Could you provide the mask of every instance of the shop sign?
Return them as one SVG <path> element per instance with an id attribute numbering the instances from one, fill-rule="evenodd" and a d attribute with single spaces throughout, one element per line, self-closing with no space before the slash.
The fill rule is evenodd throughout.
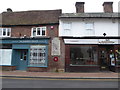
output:
<path id="1" fill-rule="evenodd" d="M 48 40 L 22 40 L 18 39 L 20 40 L 14 39 L 16 40 L 12 39 L 14 40 L 3 40 L 2 43 L 9 44 L 7 43 L 16 44 L 33 44 L 31 43 L 36 44 L 48 44 Z M 1 42 L 0 41 L 0 43 L 1 43 Z"/>
<path id="2" fill-rule="evenodd" d="M 13 41 L 11 42 L 13 43 L 46 43 L 46 40 L 15 40 Z"/>
<path id="3" fill-rule="evenodd" d="M 106 39 L 102 41 L 99 41 L 99 44 L 114 44 L 115 42 L 108 40 L 110 39 Z"/>

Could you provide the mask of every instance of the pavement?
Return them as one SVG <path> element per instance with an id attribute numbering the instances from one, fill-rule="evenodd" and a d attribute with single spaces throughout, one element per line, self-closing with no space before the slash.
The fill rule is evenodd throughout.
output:
<path id="1" fill-rule="evenodd" d="M 119 74 L 114 72 L 102 72 L 88 73 L 80 73 L 82 72 L 78 73 L 74 73 L 62 72 L 34 72 L 20 71 L 1 71 L 0 73 L 0 77 L 17 77 L 22 78 L 20 77 L 24 78 L 28 78 L 26 77 L 31 78 L 47 78 L 62 79 L 118 79 L 119 78 Z"/>

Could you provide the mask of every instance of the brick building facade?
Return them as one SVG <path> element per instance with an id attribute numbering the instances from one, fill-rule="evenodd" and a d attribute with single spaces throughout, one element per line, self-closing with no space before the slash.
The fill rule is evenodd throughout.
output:
<path id="1" fill-rule="evenodd" d="M 1 25 L 0 29 L 1 31 L 0 35 L 1 34 L 0 38 L 3 40 L 0 42 L 2 46 L 2 48 L 0 49 L 1 57 L 1 65 L 3 70 L 18 70 L 37 71 L 64 71 L 64 62 L 61 56 L 62 50 L 60 50 L 60 49 L 62 45 L 61 41 L 58 37 L 59 19 L 60 14 L 61 16 L 62 11 L 60 10 L 50 10 L 32 11 L 28 11 L 14 12 L 10 9 L 7 9 L 7 12 L 4 12 L 0 14 L 2 17 Z M 52 48 L 52 44 L 53 46 L 55 41 L 53 43 L 54 37 L 59 43 L 59 47 L 57 51 L 60 53 L 58 55 L 54 53 L 54 48 Z M 57 57 L 58 61 L 54 61 L 54 57 L 56 59 Z M 4 58 L 7 56 L 8 56 L 8 58 Z M 52 54 L 53 52 L 53 56 Z"/>

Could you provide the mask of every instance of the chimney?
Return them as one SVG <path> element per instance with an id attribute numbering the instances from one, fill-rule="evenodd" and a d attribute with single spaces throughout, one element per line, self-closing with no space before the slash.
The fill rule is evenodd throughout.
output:
<path id="1" fill-rule="evenodd" d="M 12 12 L 12 9 L 11 8 L 7 8 L 7 12 Z"/>
<path id="2" fill-rule="evenodd" d="M 76 13 L 84 13 L 84 2 L 76 2 L 75 7 L 76 5 Z"/>
<path id="3" fill-rule="evenodd" d="M 113 4 L 112 6 L 113 2 L 104 2 L 103 4 L 103 8 L 105 13 L 113 13 Z"/>

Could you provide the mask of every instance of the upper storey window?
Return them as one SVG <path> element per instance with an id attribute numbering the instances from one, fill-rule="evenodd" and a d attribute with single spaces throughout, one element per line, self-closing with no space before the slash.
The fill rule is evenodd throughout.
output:
<path id="1" fill-rule="evenodd" d="M 63 27 L 65 36 L 66 35 L 70 35 L 71 30 L 72 26 L 72 23 L 68 22 L 64 22 Z"/>
<path id="2" fill-rule="evenodd" d="M 11 28 L 0 28 L 0 37 L 10 37 L 11 35 Z"/>
<path id="3" fill-rule="evenodd" d="M 86 30 L 93 30 L 94 28 L 94 24 L 92 23 L 86 23 L 85 26 Z"/>
<path id="4" fill-rule="evenodd" d="M 71 23 L 69 22 L 64 22 L 64 27 L 63 25 L 64 30 L 71 30 Z"/>
<path id="5" fill-rule="evenodd" d="M 46 27 L 36 27 L 32 28 L 32 34 L 31 32 L 32 37 L 41 36 L 46 36 Z"/>
<path id="6" fill-rule="evenodd" d="M 94 23 L 92 23 L 88 22 L 90 23 L 85 23 L 85 27 L 86 31 L 85 30 L 86 35 L 94 35 L 95 31 L 94 30 Z"/>

